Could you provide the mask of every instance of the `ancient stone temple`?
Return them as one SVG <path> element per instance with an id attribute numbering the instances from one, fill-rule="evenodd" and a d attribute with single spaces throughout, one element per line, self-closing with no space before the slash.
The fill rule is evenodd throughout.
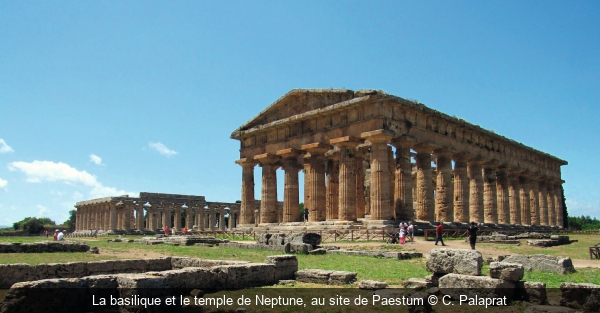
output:
<path id="1" fill-rule="evenodd" d="M 256 224 L 267 226 L 277 223 L 277 169 L 284 170 L 283 222 L 292 224 L 301 220 L 299 212 L 299 171 L 304 175 L 304 202 L 309 211 L 309 224 L 325 223 L 341 225 L 366 224 L 370 227 L 385 226 L 403 220 L 524 225 L 563 226 L 561 166 L 568 162 L 462 120 L 431 109 L 420 103 L 373 90 L 299 89 L 290 91 L 232 133 L 231 138 L 240 140 L 240 158 L 235 162 L 242 167 L 242 191 L 239 225 L 243 226 Z M 262 169 L 260 207 L 255 206 L 254 169 L 258 164 Z"/>
<path id="2" fill-rule="evenodd" d="M 212 202 L 206 202 L 204 196 L 155 193 L 141 192 L 139 197 L 130 197 L 126 195 L 114 197 L 108 197 L 77 202 L 75 206 L 77 210 L 76 217 L 76 231 L 98 230 L 104 232 L 131 231 L 136 230 L 142 232 L 146 231 L 153 232 L 166 226 L 175 231 L 179 231 L 186 227 L 190 230 L 194 229 L 201 230 L 223 230 L 235 228 L 238 220 L 240 205 L 236 203 Z"/>

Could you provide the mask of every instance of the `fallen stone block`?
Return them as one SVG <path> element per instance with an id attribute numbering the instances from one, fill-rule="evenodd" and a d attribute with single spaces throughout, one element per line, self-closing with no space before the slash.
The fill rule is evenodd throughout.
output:
<path id="1" fill-rule="evenodd" d="M 273 264 L 249 263 L 247 264 L 219 266 L 219 268 L 225 275 L 224 288 L 231 289 L 238 289 L 261 286 L 276 284 L 278 280 L 275 279 L 275 267 Z"/>
<path id="2" fill-rule="evenodd" d="M 587 283 L 561 283 L 560 287 L 561 291 L 561 296 L 560 305 L 579 310 L 583 310 L 587 312 L 600 312 L 600 285 L 598 285 Z"/>
<path id="3" fill-rule="evenodd" d="M 360 289 L 369 290 L 373 290 L 384 289 L 388 287 L 388 284 L 385 282 L 370 280 L 362 280 L 358 282 L 358 288 Z"/>
<path id="4" fill-rule="evenodd" d="M 517 282 L 517 290 L 518 294 L 517 299 L 534 304 L 542 305 L 546 304 L 547 298 L 546 288 L 546 284 L 541 282 Z"/>
<path id="5" fill-rule="evenodd" d="M 355 272 L 332 271 L 322 270 L 314 269 L 316 270 L 301 270 L 296 272 L 296 280 L 301 282 L 331 285 L 338 285 L 349 284 L 355 281 L 357 273 Z"/>
<path id="6" fill-rule="evenodd" d="M 265 262 L 267 264 L 272 264 L 275 268 L 274 279 L 279 281 L 284 280 L 289 280 L 295 278 L 295 274 L 298 270 L 298 261 L 295 255 L 277 255 L 275 256 L 267 256 Z"/>
<path id="7" fill-rule="evenodd" d="M 506 263 L 513 263 L 522 264 L 525 270 L 532 271 L 530 270 L 543 271 L 563 274 L 571 272 L 575 272 L 571 259 L 568 257 L 563 258 L 555 256 L 543 255 L 539 254 L 535 255 L 521 255 L 518 254 L 514 255 L 509 255 L 504 257 L 501 262 Z"/>
<path id="8" fill-rule="evenodd" d="M 454 299 L 460 299 L 461 295 L 466 296 L 469 298 L 475 298 L 476 295 L 479 298 L 499 298 L 506 297 L 508 301 L 514 300 L 516 283 L 504 280 L 481 276 L 474 276 L 458 274 L 449 274 L 439 278 L 439 288 L 442 292 Z"/>
<path id="9" fill-rule="evenodd" d="M 407 281 L 403 282 L 403 287 L 418 290 L 423 290 L 434 286 L 432 282 L 426 279 L 416 278 L 409 278 Z"/>
<path id="10" fill-rule="evenodd" d="M 524 276 L 524 269 L 523 265 L 514 263 L 500 262 L 491 262 L 489 268 L 489 274 L 491 278 L 495 278 L 500 279 L 511 281 L 520 281 Z"/>
<path id="11" fill-rule="evenodd" d="M 426 261 L 426 269 L 431 272 L 438 273 L 449 273 L 471 275 L 481 275 L 481 269 L 483 265 L 483 258 L 480 252 L 475 250 L 442 248 L 440 249 L 432 249 Z"/>

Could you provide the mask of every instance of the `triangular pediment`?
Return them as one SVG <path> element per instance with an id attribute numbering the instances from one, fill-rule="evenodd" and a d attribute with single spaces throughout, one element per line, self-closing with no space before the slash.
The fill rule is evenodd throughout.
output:
<path id="1" fill-rule="evenodd" d="M 234 134 L 262 125 L 270 123 L 297 115 L 314 110 L 319 109 L 355 98 L 355 92 L 347 89 L 293 89 L 270 105 L 256 116 L 235 130 Z"/>

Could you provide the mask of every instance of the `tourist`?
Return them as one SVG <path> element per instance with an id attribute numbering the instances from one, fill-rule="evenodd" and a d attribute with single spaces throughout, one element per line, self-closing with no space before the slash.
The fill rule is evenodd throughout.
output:
<path id="1" fill-rule="evenodd" d="M 99 231 L 97 227 L 96 230 L 95 230 L 93 235 L 96 239 L 98 235 L 98 231 Z"/>
<path id="2" fill-rule="evenodd" d="M 57 241 L 57 238 L 59 231 L 60 230 L 56 229 L 53 237 L 53 241 Z"/>
<path id="3" fill-rule="evenodd" d="M 169 227 L 167 226 L 165 226 L 164 229 L 165 236 L 168 236 L 169 234 Z"/>
<path id="4" fill-rule="evenodd" d="M 406 229 L 403 225 L 400 229 L 400 244 L 404 244 L 405 242 L 406 233 Z"/>
<path id="5" fill-rule="evenodd" d="M 49 232 L 46 228 L 45 233 L 47 239 L 49 236 Z"/>
<path id="6" fill-rule="evenodd" d="M 472 250 L 475 250 L 475 246 L 477 237 L 477 231 L 479 231 L 479 228 L 477 227 L 475 222 L 471 222 L 471 226 L 468 229 L 468 236 L 470 244 Z"/>
<path id="7" fill-rule="evenodd" d="M 58 232 L 56 239 L 57 241 L 61 241 L 65 239 L 64 238 L 66 233 L 66 231 L 61 231 L 63 232 Z"/>
<path id="8" fill-rule="evenodd" d="M 438 245 L 438 242 L 441 242 L 442 246 L 446 246 L 443 241 L 443 227 L 442 222 L 439 222 L 439 224 L 436 228 L 436 238 L 435 245 Z"/>
<path id="9" fill-rule="evenodd" d="M 304 222 L 306 223 L 308 220 L 309 213 L 309 209 L 307 208 L 305 208 L 304 211 Z"/>
<path id="10" fill-rule="evenodd" d="M 408 238 L 411 244 L 415 243 L 414 242 L 414 225 L 409 220 L 407 231 L 408 234 Z"/>
<path id="11" fill-rule="evenodd" d="M 182 231 L 184 236 L 188 234 L 188 230 L 187 227 L 184 227 L 183 231 Z"/>

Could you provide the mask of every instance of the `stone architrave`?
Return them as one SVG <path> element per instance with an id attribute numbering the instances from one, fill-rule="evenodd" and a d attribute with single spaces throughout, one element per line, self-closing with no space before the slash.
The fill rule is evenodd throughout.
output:
<path id="1" fill-rule="evenodd" d="M 370 182 L 370 208 L 371 220 L 384 221 L 388 221 L 392 217 L 390 204 L 389 185 L 389 164 L 387 146 L 394 134 L 385 130 L 376 130 L 373 131 L 361 133 L 361 137 L 371 142 Z"/>
<path id="2" fill-rule="evenodd" d="M 520 183 L 520 189 L 519 189 L 521 204 L 521 225 L 531 225 L 530 209 L 530 192 L 529 187 L 530 181 L 526 174 L 519 177 Z"/>
<path id="3" fill-rule="evenodd" d="M 414 150 L 417 151 L 416 162 L 417 171 L 416 174 L 417 181 L 416 182 L 416 202 L 417 206 L 416 211 L 416 219 L 419 221 L 434 221 L 434 207 L 433 188 L 431 166 L 432 159 L 431 156 L 432 146 L 426 143 L 421 143 L 414 146 Z"/>
<path id="4" fill-rule="evenodd" d="M 338 219 L 339 207 L 339 189 L 340 169 L 340 165 L 339 154 L 335 153 L 327 159 L 326 174 L 326 180 L 327 178 L 326 187 L 326 220 L 334 220 Z"/>
<path id="5" fill-rule="evenodd" d="M 309 161 L 305 160 L 305 208 L 309 208 L 309 222 L 325 221 L 326 205 L 325 165 L 324 153 L 331 149 L 330 145 L 319 143 L 314 143 L 301 146 L 301 150 L 306 151 L 310 154 Z"/>
<path id="6" fill-rule="evenodd" d="M 529 182 L 530 182 L 529 186 L 530 214 L 530 220 L 532 226 L 536 226 L 540 225 L 539 216 L 539 200 L 538 196 L 539 190 L 539 181 L 537 177 L 533 175 L 529 177 Z"/>
<path id="7" fill-rule="evenodd" d="M 356 151 L 355 157 L 356 179 L 355 178 L 356 184 L 356 214 L 357 218 L 365 218 L 365 188 L 364 184 L 365 174 L 363 163 L 364 161 L 363 156 L 364 158 L 364 149 L 358 148 Z"/>
<path id="8" fill-rule="evenodd" d="M 509 186 L 508 175 L 505 167 L 501 167 L 497 169 L 496 174 L 497 204 L 497 208 L 498 224 L 510 224 L 510 215 L 509 192 Z"/>
<path id="9" fill-rule="evenodd" d="M 351 137 L 343 137 L 330 140 L 330 144 L 337 146 L 340 150 L 339 183 L 339 213 L 338 218 L 340 223 L 357 220 L 356 212 L 356 163 L 355 159 L 356 147 L 361 143 L 358 139 Z"/>
<path id="10" fill-rule="evenodd" d="M 519 172 L 515 171 L 509 172 L 509 198 L 510 224 L 515 225 L 520 225 L 521 223 L 520 207 L 521 203 L 519 193 L 520 188 L 519 183 Z"/>
<path id="11" fill-rule="evenodd" d="M 548 221 L 548 225 L 551 226 L 556 226 L 556 221 L 554 197 L 554 182 L 550 181 L 547 181 L 546 186 L 546 194 L 547 198 L 546 205 L 547 203 Z"/>
<path id="12" fill-rule="evenodd" d="M 414 139 L 405 137 L 391 143 L 396 147 L 396 169 L 395 178 L 396 180 L 394 193 L 395 197 L 394 206 L 395 214 L 400 220 L 405 221 L 414 220 L 414 215 L 412 189 L 413 188 L 412 179 L 412 168 L 410 150 L 414 143 Z"/>
<path id="13" fill-rule="evenodd" d="M 449 152 L 441 150 L 437 150 L 433 152 L 436 159 L 436 186 L 435 209 L 435 220 L 442 222 L 449 222 L 453 220 L 453 195 L 451 154 Z"/>
<path id="14" fill-rule="evenodd" d="M 261 197 L 260 218 L 259 225 L 263 224 L 278 223 L 277 208 L 277 182 L 276 171 L 279 166 L 275 164 L 279 159 L 277 156 L 270 154 L 261 154 L 254 157 L 260 164 L 262 168 L 262 182 Z"/>
<path id="15" fill-rule="evenodd" d="M 547 198 L 547 194 L 546 196 L 547 191 L 546 182 L 544 177 L 542 177 L 539 181 L 538 190 L 539 212 L 539 221 L 541 226 L 547 226 L 548 224 L 548 215 Z"/>
<path id="16" fill-rule="evenodd" d="M 480 223 L 484 222 L 483 198 L 484 194 L 482 174 L 482 161 L 479 159 L 472 159 L 468 161 L 468 173 L 470 184 L 469 206 L 470 220 L 471 222 Z"/>
<path id="17" fill-rule="evenodd" d="M 454 171 L 454 222 L 468 223 L 470 218 L 469 209 L 469 195 L 470 191 L 467 164 L 467 157 L 463 154 L 455 154 L 454 157 L 455 166 Z"/>
<path id="18" fill-rule="evenodd" d="M 241 207 L 240 210 L 240 220 L 239 224 L 244 226 L 253 225 L 255 224 L 254 217 L 255 204 L 254 185 L 254 166 L 258 163 L 254 160 L 247 158 L 243 158 L 235 162 L 241 166 L 243 170 L 242 177 Z"/>
<path id="19" fill-rule="evenodd" d="M 294 149 L 285 149 L 277 151 L 277 155 L 281 156 L 283 163 L 283 168 L 285 172 L 284 177 L 284 192 L 283 215 L 283 223 L 300 222 L 299 201 L 299 179 L 298 177 L 299 167 L 297 159 L 301 153 Z"/>
<path id="20" fill-rule="evenodd" d="M 484 193 L 484 223 L 498 224 L 497 199 L 497 187 L 496 168 L 499 162 L 495 161 L 484 163 L 483 173 Z"/>

